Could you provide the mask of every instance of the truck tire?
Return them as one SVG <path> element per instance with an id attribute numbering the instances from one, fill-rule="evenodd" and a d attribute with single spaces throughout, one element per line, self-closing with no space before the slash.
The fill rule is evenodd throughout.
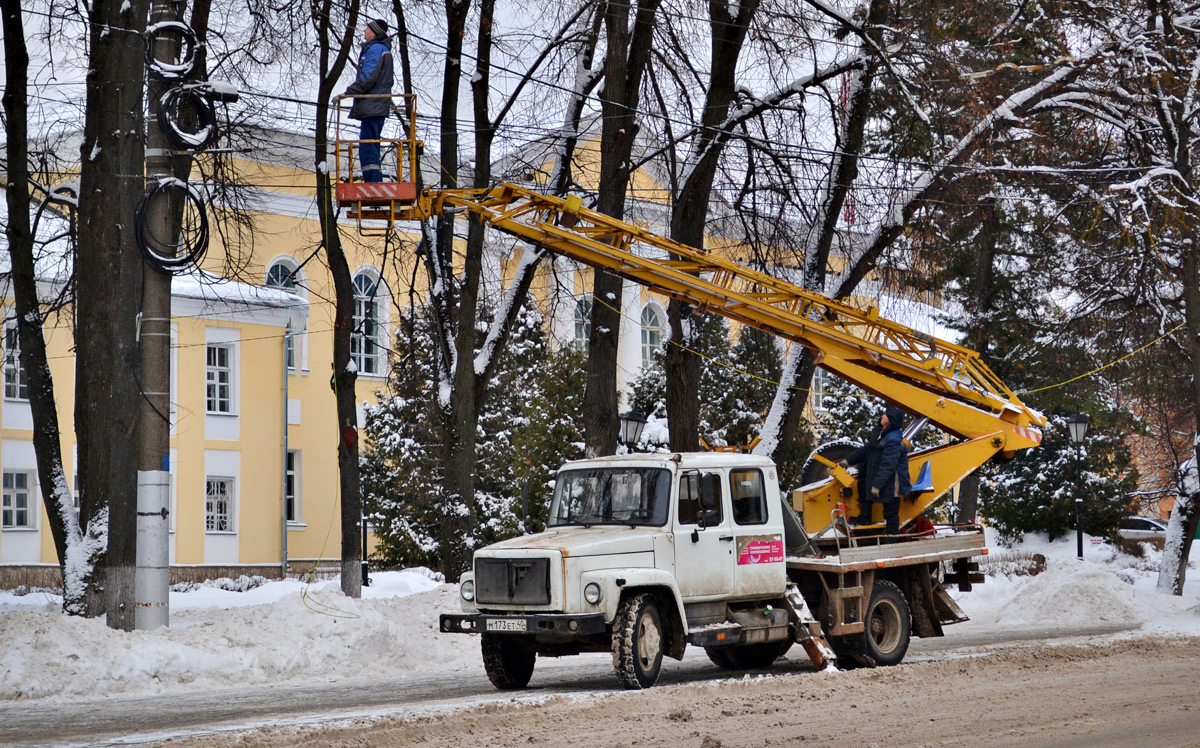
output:
<path id="1" fill-rule="evenodd" d="M 729 656 L 730 647 L 705 647 L 705 653 L 712 663 L 723 669 L 736 669 Z"/>
<path id="2" fill-rule="evenodd" d="M 622 685 L 628 689 L 644 689 L 654 685 L 660 672 L 664 651 L 665 632 L 659 607 L 653 596 L 647 593 L 631 594 L 621 600 L 613 626 L 612 645 L 614 670 Z"/>
<path id="3" fill-rule="evenodd" d="M 501 690 L 515 690 L 525 688 L 530 680 L 535 666 L 536 652 L 512 636 L 483 633 L 481 643 L 484 667 L 489 679 L 494 686 Z"/>
<path id="4" fill-rule="evenodd" d="M 911 612 L 902 592 L 896 585 L 889 581 L 877 580 L 874 585 L 864 621 L 865 627 L 863 642 L 865 652 L 878 666 L 893 666 L 901 663 L 908 649 L 911 633 Z"/>
<path id="5" fill-rule="evenodd" d="M 751 644 L 728 647 L 712 647 L 704 649 L 712 662 L 723 669 L 743 670 L 764 669 L 770 667 L 774 661 L 787 652 L 793 642 L 787 640 L 755 644 Z"/>

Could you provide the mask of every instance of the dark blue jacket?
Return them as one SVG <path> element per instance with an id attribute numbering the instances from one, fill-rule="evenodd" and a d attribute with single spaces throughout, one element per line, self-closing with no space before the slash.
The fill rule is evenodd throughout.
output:
<path id="1" fill-rule="evenodd" d="M 345 94 L 391 94 L 394 81 L 393 64 L 390 36 L 380 35 L 368 42 L 364 42 L 361 49 L 356 80 L 346 90 Z M 390 98 L 356 98 L 350 112 L 349 117 L 357 120 L 388 116 L 391 105 Z"/>
<path id="2" fill-rule="evenodd" d="M 846 459 L 850 465 L 863 465 L 858 474 L 859 500 L 887 502 L 907 497 L 911 491 L 907 448 L 905 447 L 902 432 L 904 413 L 897 408 L 888 408 L 887 412 L 889 423 L 888 429 L 858 449 Z M 870 492 L 871 487 L 879 487 L 879 497 L 873 499 Z"/>

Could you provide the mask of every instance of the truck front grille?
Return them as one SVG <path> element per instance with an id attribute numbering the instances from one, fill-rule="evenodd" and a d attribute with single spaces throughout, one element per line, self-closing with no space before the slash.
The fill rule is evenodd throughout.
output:
<path id="1" fill-rule="evenodd" d="M 547 605 L 550 601 L 549 558 L 510 559 L 482 558 L 475 561 L 476 601 L 480 605 L 494 604 Z"/>

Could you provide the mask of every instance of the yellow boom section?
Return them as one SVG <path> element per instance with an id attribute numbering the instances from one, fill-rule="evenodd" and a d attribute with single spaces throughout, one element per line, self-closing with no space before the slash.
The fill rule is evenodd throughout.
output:
<path id="1" fill-rule="evenodd" d="M 1038 445 L 1046 418 L 1023 404 L 970 349 L 949 343 L 880 317 L 877 308 L 861 310 L 733 262 L 676 242 L 639 227 L 584 208 L 579 197 L 554 198 L 517 185 L 505 183 L 486 190 L 426 190 L 397 214 L 397 219 L 419 220 L 445 212 L 466 210 L 497 229 L 587 265 L 620 275 L 699 308 L 772 333 L 813 349 L 819 366 L 903 409 L 924 416 L 945 431 L 967 440 L 988 436 L 993 452 L 1009 452 Z"/>

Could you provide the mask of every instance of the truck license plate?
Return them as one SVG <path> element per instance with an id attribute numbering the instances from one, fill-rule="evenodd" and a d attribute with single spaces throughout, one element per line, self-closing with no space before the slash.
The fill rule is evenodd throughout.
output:
<path id="1" fill-rule="evenodd" d="M 486 630 L 491 631 L 522 632 L 527 632 L 527 622 L 524 618 L 510 619 L 488 619 L 486 622 Z"/>

